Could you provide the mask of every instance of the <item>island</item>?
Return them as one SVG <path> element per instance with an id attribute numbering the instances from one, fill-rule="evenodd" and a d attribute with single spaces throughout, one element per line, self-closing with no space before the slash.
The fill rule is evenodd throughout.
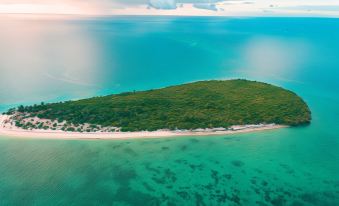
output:
<path id="1" fill-rule="evenodd" d="M 38 105 L 20 106 L 9 110 L 1 115 L 0 122 L 0 134 L 23 136 L 41 136 L 46 135 L 77 137 L 107 138 L 140 136 L 145 137 L 191 135 L 227 134 L 279 128 L 289 126 L 297 126 L 310 124 L 311 118 L 311 111 L 303 99 L 293 92 L 270 84 L 242 79 L 220 80 L 201 81 L 158 89 L 143 91 L 136 91 L 72 101 L 53 103 L 42 103 Z"/>

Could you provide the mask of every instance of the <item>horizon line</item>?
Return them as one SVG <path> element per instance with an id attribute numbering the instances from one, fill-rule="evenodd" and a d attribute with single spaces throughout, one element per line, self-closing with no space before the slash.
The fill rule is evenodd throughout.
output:
<path id="1" fill-rule="evenodd" d="M 322 18 L 339 19 L 339 14 L 338 16 L 334 15 L 285 15 L 281 14 L 275 15 L 240 15 L 242 14 L 236 15 L 231 14 L 229 15 L 214 15 L 204 14 L 194 15 L 186 14 L 188 15 L 164 14 L 78 14 L 56 13 L 0 13 L 0 16 L 4 15 L 13 16 L 17 15 L 18 16 L 58 16 L 63 17 L 61 16 L 82 17 L 104 17 L 125 16 L 141 16 L 160 17 L 164 16 L 171 17 L 226 17 L 233 18 L 231 17 L 238 18 Z"/>

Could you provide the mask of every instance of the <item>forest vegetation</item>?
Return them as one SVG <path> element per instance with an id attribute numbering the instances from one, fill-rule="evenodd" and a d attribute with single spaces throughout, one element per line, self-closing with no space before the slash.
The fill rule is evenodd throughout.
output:
<path id="1" fill-rule="evenodd" d="M 160 129 L 168 129 L 172 130 L 179 129 L 213 128 L 221 127 L 227 128 L 233 125 L 258 124 L 263 123 L 271 123 L 294 126 L 311 123 L 311 113 L 306 103 L 294 93 L 283 88 L 260 82 L 237 79 L 238 80 L 220 80 L 202 81 L 163 88 L 145 91 L 128 92 L 124 93 L 73 101 L 26 106 L 20 106 L 17 108 L 9 110 L 7 114 L 19 113 L 44 119 L 61 122 L 65 121 L 74 125 L 87 123 L 93 125 L 100 125 L 104 127 L 108 127 L 112 126 L 121 128 L 122 131 L 152 131 Z"/>

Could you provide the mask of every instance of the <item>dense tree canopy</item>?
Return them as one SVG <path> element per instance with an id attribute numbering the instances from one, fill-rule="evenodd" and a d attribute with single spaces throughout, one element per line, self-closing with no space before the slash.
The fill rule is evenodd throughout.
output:
<path id="1" fill-rule="evenodd" d="M 309 109 L 305 102 L 293 92 L 269 84 L 245 80 L 234 80 L 218 81 L 215 80 L 211 81 L 203 81 L 153 90 L 137 92 L 132 92 L 67 102 L 60 103 L 44 104 L 18 108 L 17 111 L 29 113 L 33 116 L 60 121 L 65 121 L 75 124 L 80 124 L 87 123 L 105 126 L 113 126 L 120 127 L 125 131 L 132 131 L 166 129 L 185 129 L 227 127 L 234 125 L 268 123 L 272 123 L 288 125 L 298 125 L 310 123 L 311 118 L 311 114 Z"/>

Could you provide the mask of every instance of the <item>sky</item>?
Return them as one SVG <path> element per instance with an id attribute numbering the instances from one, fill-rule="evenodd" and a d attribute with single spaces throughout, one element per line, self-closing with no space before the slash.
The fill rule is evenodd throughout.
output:
<path id="1" fill-rule="evenodd" d="M 312 16 L 316 17 L 320 16 L 339 17 L 339 0 L 0 0 L 0 14 L 56 14 L 79 15 L 170 15 L 207 16 Z"/>

